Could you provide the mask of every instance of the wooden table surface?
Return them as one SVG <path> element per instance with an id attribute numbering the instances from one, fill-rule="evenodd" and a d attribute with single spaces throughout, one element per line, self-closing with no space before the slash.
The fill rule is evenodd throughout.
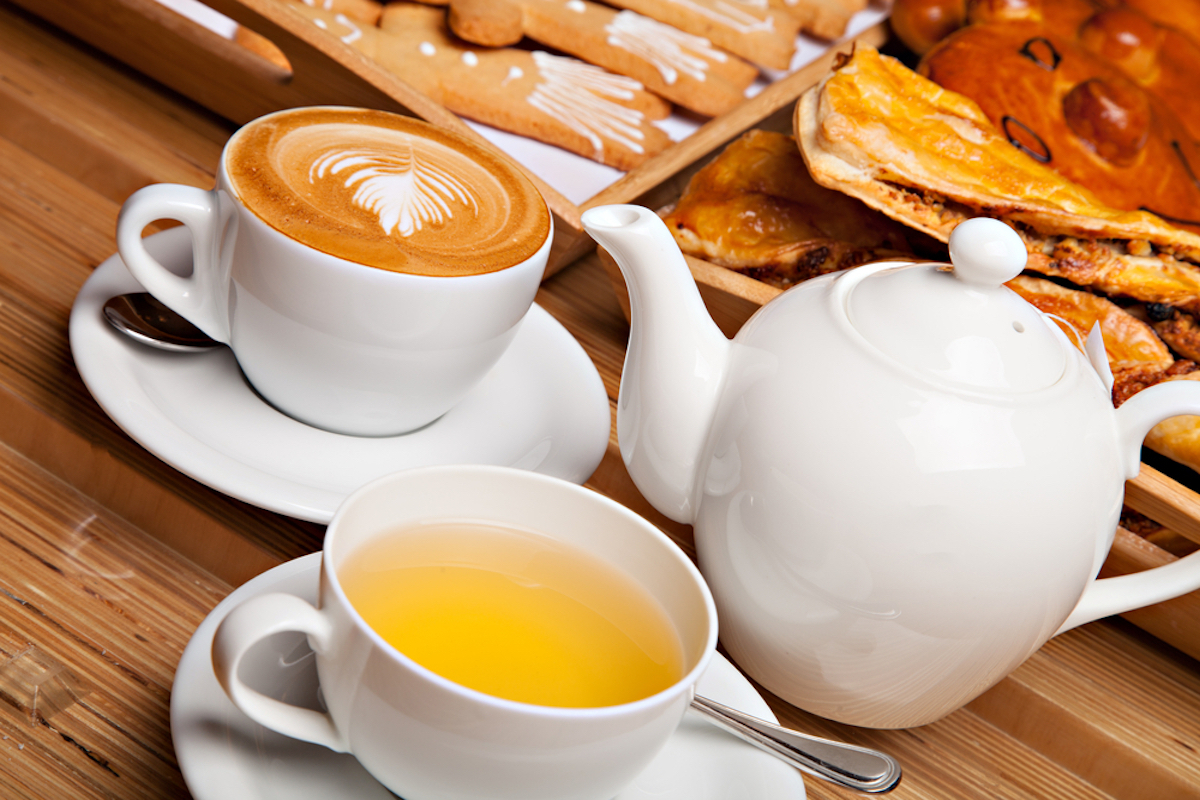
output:
<path id="1" fill-rule="evenodd" d="M 194 628 L 230 589 L 272 566 L 321 548 L 322 527 L 282 517 L 228 498 L 190 480 L 131 441 L 94 403 L 74 368 L 67 339 L 67 321 L 74 295 L 93 269 L 113 252 L 116 215 L 124 198 L 141 185 L 168 180 L 210 187 L 219 150 L 234 127 L 0 0 L 0 799 L 188 797 L 169 733 L 169 698 L 175 665 Z M 1087 625 L 1051 641 L 1019 670 L 965 709 L 934 725 L 907 731 L 866 731 L 826 722 L 768 696 L 779 717 L 796 728 L 883 748 L 900 758 L 907 772 L 896 798 L 1200 798 L 1200 664 L 1121 619 Z M 615 399 L 628 329 L 604 271 L 588 257 L 548 280 L 537 299 L 581 341 Z M 636 492 L 611 442 L 607 457 L 587 484 L 661 523 L 690 553 L 690 529 L 664 521 Z M 806 778 L 811 798 L 845 798 L 852 794 Z"/>

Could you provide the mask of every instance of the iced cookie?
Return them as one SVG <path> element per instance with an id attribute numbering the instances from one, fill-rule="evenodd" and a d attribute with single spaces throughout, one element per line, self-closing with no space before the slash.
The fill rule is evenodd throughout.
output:
<path id="1" fill-rule="evenodd" d="M 620 11 L 586 0 L 450 0 L 449 24 L 453 31 L 468 41 L 491 46 L 516 44 L 524 35 L 539 43 L 576 56 L 585 61 L 639 80 L 647 89 L 699 114 L 715 116 L 732 109 L 745 99 L 744 92 L 759 73 L 753 65 L 714 46 L 707 38 L 688 33 L 629 10 Z"/>
<path id="2" fill-rule="evenodd" d="M 319 25 L 459 116 L 548 143 L 622 170 L 629 170 L 670 145 L 670 138 L 651 122 L 668 116 L 669 103 L 646 91 L 637 81 L 567 57 L 513 48 L 475 49 L 448 33 L 444 9 L 412 3 L 393 3 L 385 7 L 379 28 L 357 24 L 348 18 L 298 4 L 296 8 Z"/>
<path id="3" fill-rule="evenodd" d="M 383 4 L 374 0 L 294 0 L 313 8 L 337 14 L 342 14 L 351 19 L 373 25 L 377 25 L 382 12 Z"/>
<path id="4" fill-rule="evenodd" d="M 833 40 L 838 39 L 845 35 L 847 25 L 853 16 L 867 7 L 867 0 L 770 0 L 772 6 L 789 11 L 799 20 L 802 31 L 822 39 Z"/>
<path id="5" fill-rule="evenodd" d="M 704 37 L 716 45 L 761 66 L 776 69 L 787 69 L 795 49 L 795 43 L 801 24 L 799 14 L 772 6 L 770 0 L 610 0 L 611 5 L 635 11 L 689 33 Z"/>

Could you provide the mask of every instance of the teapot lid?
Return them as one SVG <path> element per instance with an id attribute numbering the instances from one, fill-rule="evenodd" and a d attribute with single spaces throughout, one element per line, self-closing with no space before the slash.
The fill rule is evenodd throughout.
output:
<path id="1" fill-rule="evenodd" d="M 874 346 L 890 357 L 929 378 L 975 390 L 1008 393 L 1033 392 L 1054 385 L 1066 370 L 1067 354 L 1063 340 L 1035 307 L 1002 284 L 1017 276 L 1025 267 L 1027 252 L 1021 237 L 1002 221 L 978 217 L 959 224 L 950 235 L 949 250 L 952 267 L 942 264 L 899 264 L 867 274 L 853 286 L 844 304 L 851 325 Z"/>

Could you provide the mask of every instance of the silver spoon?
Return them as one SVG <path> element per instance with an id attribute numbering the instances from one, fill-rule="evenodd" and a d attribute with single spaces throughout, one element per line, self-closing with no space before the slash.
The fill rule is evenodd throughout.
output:
<path id="1" fill-rule="evenodd" d="M 117 330 L 144 344 L 174 352 L 199 352 L 223 345 L 209 337 L 176 312 L 168 308 L 147 292 L 137 292 L 110 297 L 103 305 L 104 318 Z"/>
<path id="2" fill-rule="evenodd" d="M 890 756 L 870 749 L 811 736 L 770 723 L 697 695 L 692 700 L 691 707 L 706 717 L 709 721 L 804 772 L 856 791 L 875 794 L 889 792 L 900 783 L 902 771 L 898 762 Z"/>

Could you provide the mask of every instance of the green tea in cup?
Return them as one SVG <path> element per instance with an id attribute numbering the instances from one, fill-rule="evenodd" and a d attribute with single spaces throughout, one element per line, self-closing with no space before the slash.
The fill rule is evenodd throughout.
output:
<path id="1" fill-rule="evenodd" d="M 716 648 L 716 608 L 699 570 L 669 537 L 630 509 L 587 488 L 526 470 L 480 465 L 451 465 L 408 470 L 379 479 L 353 492 L 338 509 L 325 534 L 317 604 L 283 593 L 250 598 L 227 613 L 213 637 L 213 671 L 235 706 L 254 721 L 279 733 L 353 755 L 386 789 L 407 800 L 611 800 L 636 779 L 677 730 Z M 319 711 L 263 695 L 241 679 L 238 666 L 257 642 L 284 630 L 305 633 L 313 650 L 324 706 Z"/>
<path id="2" fill-rule="evenodd" d="M 618 705 L 648 697 L 675 684 L 684 674 L 683 646 L 664 609 L 649 592 L 617 568 L 572 545 L 530 530 L 468 521 L 447 521 L 404 528 L 378 538 L 348 554 L 339 575 L 348 600 L 367 624 L 394 647 L 420 665 L 462 686 L 505 699 L 540 705 L 579 708 Z"/>

